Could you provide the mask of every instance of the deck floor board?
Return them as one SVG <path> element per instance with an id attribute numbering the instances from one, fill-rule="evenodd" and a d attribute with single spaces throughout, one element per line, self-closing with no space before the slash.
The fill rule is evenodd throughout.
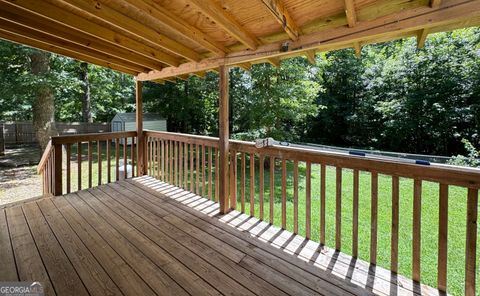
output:
<path id="1" fill-rule="evenodd" d="M 141 177 L 64 195 L 37 200 L 0 210 L 0 281 L 30 280 L 43 282 L 47 295 L 71 295 L 73 290 L 79 295 L 311 295 L 419 295 L 438 295 L 437 290 L 418 284 L 380 268 L 373 268 L 365 262 L 323 247 L 316 243 L 236 211 L 220 216 L 217 203 L 149 177 Z"/>

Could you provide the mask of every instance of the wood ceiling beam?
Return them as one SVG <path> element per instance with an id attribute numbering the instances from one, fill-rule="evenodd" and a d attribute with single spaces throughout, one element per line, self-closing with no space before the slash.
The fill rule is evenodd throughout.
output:
<path id="1" fill-rule="evenodd" d="M 45 0 L 41 1 L 31 0 L 0 0 L 2 6 L 2 10 L 8 6 L 15 7 L 20 14 L 34 15 L 37 22 L 41 22 L 51 26 L 54 25 L 55 29 L 74 35 L 84 34 L 88 35 L 87 39 L 100 42 L 106 42 L 111 44 L 115 50 L 111 54 L 122 51 L 128 51 L 132 57 L 139 55 L 145 60 L 151 60 L 155 63 L 164 63 L 168 65 L 175 66 L 179 65 L 179 59 L 160 51 L 154 49 L 97 24 L 66 10 L 51 4 L 53 3 L 62 4 L 57 0 Z M 157 66 L 153 67 L 149 68 L 158 68 Z"/>
<path id="2" fill-rule="evenodd" d="M 360 43 L 361 42 L 355 42 L 354 45 L 355 54 L 357 58 L 360 58 L 361 56 L 362 47 Z"/>
<path id="3" fill-rule="evenodd" d="M 348 26 L 349 27 L 353 27 L 356 25 L 357 19 L 356 15 L 355 6 L 354 0 L 345 0 L 345 13 L 347 18 Z"/>
<path id="4" fill-rule="evenodd" d="M 419 48 L 419 49 L 424 47 L 426 40 L 427 37 L 429 33 L 429 29 L 427 28 L 426 28 L 419 30 L 417 33 L 417 48 Z"/>
<path id="5" fill-rule="evenodd" d="M 188 24 L 188 23 L 181 21 L 179 17 L 171 13 L 170 11 L 152 0 L 123 0 L 139 10 L 137 14 L 142 19 L 144 24 L 149 26 L 155 29 L 160 30 L 166 27 L 176 32 L 186 38 L 204 47 L 211 52 L 218 56 L 223 56 L 229 51 L 223 45 L 213 39 L 197 28 Z M 118 0 L 106 0 L 113 6 Z"/>
<path id="6" fill-rule="evenodd" d="M 111 63 L 106 61 L 100 57 L 87 55 L 82 54 L 75 51 L 67 50 L 63 48 L 31 38 L 24 36 L 19 35 L 0 29 L 0 38 L 8 41 L 28 46 L 42 50 L 51 52 L 75 59 L 93 64 L 121 72 L 126 74 L 135 75 L 144 70 L 136 71 L 124 66 Z"/>
<path id="7" fill-rule="evenodd" d="M 79 45 L 45 33 L 39 30 L 32 29 L 27 26 L 21 25 L 9 20 L 7 20 L 2 17 L 6 12 L 0 9 L 0 28 L 6 31 L 47 44 L 80 54 L 104 60 L 106 62 L 125 67 L 136 72 L 142 72 L 151 68 L 140 65 L 133 62 L 124 60 L 112 55 L 106 54 L 104 52 L 95 50 L 88 46 Z"/>
<path id="8" fill-rule="evenodd" d="M 164 65 L 159 62 L 134 53 L 125 49 L 113 46 L 112 44 L 91 38 L 82 33 L 63 26 L 59 26 L 46 19 L 32 13 L 27 10 L 19 9 L 11 4 L 3 3 L 2 8 L 0 11 L 0 18 L 11 21 L 28 28 L 77 44 L 80 46 L 88 48 L 116 57 L 125 61 L 140 65 L 146 68 L 155 69 L 162 69 Z"/>
<path id="9" fill-rule="evenodd" d="M 255 36 L 252 35 L 248 32 L 228 13 L 214 0 L 190 0 L 189 2 L 195 5 L 196 8 L 212 20 L 224 30 L 230 34 L 233 37 L 242 43 L 249 48 L 255 50 L 258 45 L 258 41 Z"/>
<path id="10" fill-rule="evenodd" d="M 196 61 L 200 60 L 200 55 L 192 49 L 164 35 L 125 15 L 125 12 L 132 8 L 127 6 L 122 10 L 117 11 L 103 4 L 99 1 L 89 0 L 90 1 L 80 0 L 62 0 L 81 11 L 106 22 L 122 31 L 126 31 L 128 35 L 131 34 L 154 47 L 158 47 L 169 52 L 183 57 L 191 61 Z"/>
<path id="11" fill-rule="evenodd" d="M 316 52 L 313 48 L 313 50 L 309 50 L 305 51 L 305 55 L 310 64 L 315 65 L 316 65 L 316 60 L 315 58 Z"/>
<path id="12" fill-rule="evenodd" d="M 442 1 L 440 0 L 430 0 L 430 7 L 435 8 L 439 8 L 441 5 Z"/>
<path id="13" fill-rule="evenodd" d="M 300 29 L 295 22 L 288 12 L 284 5 L 282 0 L 261 0 L 275 18 L 279 24 L 283 27 L 284 30 L 289 36 L 293 41 L 297 41 L 301 33 Z"/>
<path id="14" fill-rule="evenodd" d="M 301 36 L 297 42 L 291 42 L 289 52 L 281 52 L 282 41 L 260 46 L 256 51 L 248 50 L 235 52 L 227 54 L 225 58 L 211 58 L 203 60 L 199 63 L 186 63 L 176 67 L 169 67 L 159 71 L 152 71 L 148 73 L 141 73 L 137 76 L 139 80 L 147 80 L 178 75 L 193 72 L 213 69 L 223 65 L 233 65 L 246 62 L 252 62 L 266 59 L 277 56 L 283 56 L 311 49 L 326 51 L 351 47 L 353 42 L 372 42 L 376 39 L 380 39 L 397 35 L 403 36 L 406 32 L 450 24 L 470 17 L 480 17 L 480 11 L 478 7 L 478 1 L 451 0 L 451 5 L 434 10 L 429 7 L 420 8 L 406 11 L 402 11 L 394 15 L 389 15 L 372 20 L 358 23 L 354 28 L 340 27 Z"/>

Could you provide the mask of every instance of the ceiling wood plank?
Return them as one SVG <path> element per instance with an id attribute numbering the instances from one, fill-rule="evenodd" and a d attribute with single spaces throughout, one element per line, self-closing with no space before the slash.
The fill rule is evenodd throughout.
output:
<path id="1" fill-rule="evenodd" d="M 295 22 L 288 12 L 283 3 L 282 0 L 261 0 L 264 4 L 289 36 L 292 40 L 297 41 L 301 33 L 300 29 Z"/>
<path id="2" fill-rule="evenodd" d="M 345 11 L 347 19 L 348 25 L 349 27 L 353 27 L 356 25 L 357 19 L 356 15 L 355 6 L 354 0 L 345 0 Z"/>
<path id="3" fill-rule="evenodd" d="M 225 58 L 212 58 L 203 60 L 199 63 L 185 63 L 176 68 L 168 67 L 160 71 L 152 71 L 148 73 L 141 73 L 137 76 L 139 80 L 147 80 L 178 75 L 193 72 L 213 69 L 223 65 L 233 65 L 246 62 L 253 62 L 275 57 L 285 56 L 310 49 L 325 51 L 351 47 L 353 42 L 371 42 L 376 39 L 382 39 L 393 37 L 397 34 L 402 37 L 410 31 L 450 24 L 467 18 L 480 17 L 480 12 L 477 1 L 462 2 L 462 0 L 453 0 L 450 6 L 437 10 L 433 10 L 428 7 L 412 10 L 402 11 L 395 15 L 389 15 L 369 21 L 359 22 L 354 28 L 340 27 L 301 36 L 297 42 L 291 42 L 289 52 L 282 52 L 281 48 L 283 41 L 260 46 L 255 51 L 249 50 L 235 52 L 227 54 Z"/>
<path id="4" fill-rule="evenodd" d="M 417 34 L 417 48 L 423 48 L 425 45 L 426 39 L 429 33 L 429 29 L 428 28 L 424 28 L 424 29 L 419 30 Z"/>
<path id="5" fill-rule="evenodd" d="M 196 6 L 196 8 L 212 20 L 228 33 L 246 46 L 251 49 L 256 49 L 258 45 L 258 41 L 255 36 L 252 35 L 248 32 L 235 20 L 233 16 L 223 10 L 223 8 L 214 0 L 190 0 L 190 2 Z"/>
<path id="6" fill-rule="evenodd" d="M 102 5 L 100 1 L 95 1 L 91 0 L 87 1 L 83 0 L 62 0 L 72 6 L 104 21 L 118 28 L 136 36 L 154 47 L 161 47 L 162 49 L 183 57 L 191 61 L 197 61 L 200 59 L 200 55 L 192 49 L 164 35 L 123 14 L 124 10 L 119 12 L 111 8 L 106 5 Z M 126 7 L 125 10 L 131 9 L 130 7 Z"/>
<path id="7" fill-rule="evenodd" d="M 143 60 L 151 60 L 155 63 L 164 63 L 168 65 L 175 66 L 179 65 L 179 60 L 172 56 L 154 49 L 134 40 L 128 38 L 109 29 L 92 22 L 71 12 L 51 4 L 54 3 L 66 5 L 65 3 L 57 0 L 45 0 L 41 1 L 31 0 L 16 0 L 13 2 L 10 0 L 0 0 L 4 10 L 7 5 L 11 7 L 14 6 L 23 14 L 34 14 L 38 20 L 48 25 L 53 26 L 59 30 L 77 35 L 78 32 L 88 35 L 87 39 L 108 42 L 115 48 L 114 52 L 128 50 L 133 57 L 141 54 Z M 150 68 L 158 68 L 156 66 Z"/>
<path id="8" fill-rule="evenodd" d="M 118 66 L 127 69 L 131 72 L 143 72 L 147 70 L 145 67 L 121 60 L 117 58 L 104 53 L 95 51 L 88 48 L 80 47 L 76 44 L 71 43 L 66 41 L 26 27 L 17 24 L 0 18 L 0 27 L 3 32 L 14 36 L 13 37 L 12 41 L 24 41 L 22 43 L 45 50 L 54 51 L 53 49 L 59 49 L 58 53 L 66 55 L 74 58 L 83 59 L 87 57 L 103 61 L 107 64 L 117 65 Z M 124 71 L 122 71 L 128 73 L 130 72 Z"/>
<path id="9" fill-rule="evenodd" d="M 140 14 L 144 21 L 145 25 L 150 25 L 153 29 L 167 27 L 177 32 L 186 38 L 201 45 L 211 52 L 218 56 L 224 56 L 228 50 L 221 44 L 213 39 L 197 28 L 188 24 L 188 23 L 181 21 L 178 16 L 174 15 L 167 9 L 151 0 L 123 0 L 134 6 L 139 10 Z M 119 0 L 109 0 L 111 6 Z"/>
<path id="10" fill-rule="evenodd" d="M 310 64 L 315 65 L 316 65 L 316 57 L 315 59 L 316 51 L 314 50 L 307 50 L 306 52 L 305 50 L 305 55 Z"/>

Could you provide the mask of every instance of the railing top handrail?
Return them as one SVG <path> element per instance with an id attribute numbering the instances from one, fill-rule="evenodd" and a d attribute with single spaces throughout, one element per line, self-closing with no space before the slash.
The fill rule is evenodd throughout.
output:
<path id="1" fill-rule="evenodd" d="M 196 135 L 169 132 L 159 131 L 148 130 L 144 130 L 145 136 L 156 136 L 161 137 L 166 140 L 171 140 L 175 141 L 182 140 L 188 143 L 190 143 L 210 146 L 213 147 L 218 147 L 219 138 L 215 137 Z"/>
<path id="2" fill-rule="evenodd" d="M 138 133 L 135 131 L 127 131 L 125 132 L 117 132 L 93 133 L 83 134 L 67 135 L 55 136 L 51 138 L 52 145 L 65 144 L 74 144 L 79 142 L 98 141 L 113 139 L 118 138 L 135 137 Z"/>
<path id="3" fill-rule="evenodd" d="M 43 171 L 46 163 L 48 159 L 52 149 L 53 149 L 52 140 L 50 140 L 47 144 L 47 145 L 43 153 L 40 161 L 37 167 L 37 173 L 39 173 Z"/>

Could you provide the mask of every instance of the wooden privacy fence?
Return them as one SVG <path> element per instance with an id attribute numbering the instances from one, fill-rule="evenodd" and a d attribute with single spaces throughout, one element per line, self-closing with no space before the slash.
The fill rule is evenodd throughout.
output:
<path id="1" fill-rule="evenodd" d="M 124 178 L 135 176 L 135 166 L 137 139 L 137 134 L 134 130 L 130 132 L 120 132 L 62 136 L 52 137 L 45 150 L 37 169 L 42 178 L 43 184 L 43 194 L 59 195 L 72 192 L 72 174 L 76 173 L 76 190 L 91 188 L 93 185 L 95 175 L 97 184 L 109 183 Z M 71 170 L 73 160 L 77 168 L 75 173 Z M 85 169 L 82 165 L 84 157 L 87 166 Z M 75 148 L 74 152 L 71 148 Z"/>
<path id="2" fill-rule="evenodd" d="M 28 144 L 37 143 L 32 122 L 8 122 L 2 124 L 4 128 L 3 133 L 5 144 Z M 85 134 L 92 133 L 111 132 L 111 125 L 108 123 L 92 123 L 74 122 L 70 123 L 64 122 L 56 122 L 55 125 L 59 135 L 64 135 Z"/>
<path id="3" fill-rule="evenodd" d="M 293 232 L 298 233 L 301 225 L 307 238 L 312 238 L 312 217 L 319 215 L 319 242 L 324 245 L 329 245 L 340 251 L 344 251 L 342 227 L 342 223 L 351 223 L 351 255 L 356 258 L 359 254 L 359 223 L 369 225 L 369 263 L 377 264 L 378 245 L 379 193 L 379 175 L 391 179 L 388 192 L 391 196 L 390 208 L 379 209 L 391 213 L 390 232 L 390 268 L 394 273 L 398 272 L 399 256 L 399 221 L 402 198 L 400 191 L 400 183 L 408 180 L 413 183 L 413 189 L 411 221 L 411 237 L 412 241 L 410 257 L 412 269 L 411 279 L 421 282 L 421 248 L 422 220 L 422 184 L 433 181 L 438 187 L 438 222 L 436 226 L 438 233 L 437 287 L 441 291 L 447 291 L 447 273 L 448 225 L 449 211 L 448 207 L 449 189 L 452 185 L 466 188 L 466 230 L 464 239 L 465 243 L 465 295 L 475 295 L 478 190 L 480 186 L 480 170 L 440 165 L 425 165 L 331 152 L 276 146 L 257 149 L 252 142 L 230 141 L 229 172 L 230 194 L 228 198 L 231 208 L 236 209 L 238 202 L 241 211 L 246 212 L 246 204 L 249 204 L 249 214 L 264 221 L 268 215 L 268 222 L 287 228 L 287 192 L 293 192 Z M 207 137 L 161 132 L 146 131 L 145 136 L 145 145 L 148 174 L 169 183 L 218 202 L 218 169 L 218 138 Z M 326 203 L 328 182 L 335 182 L 335 236 L 334 241 L 326 241 Z M 364 196 L 360 194 L 360 174 L 369 177 L 370 221 L 359 221 L 359 202 Z M 353 174 L 351 206 L 353 215 L 347 219 L 342 214 L 342 204 L 345 198 L 342 192 L 345 173 Z M 319 193 L 320 212 L 312 212 L 312 169 L 314 165 L 320 180 Z M 304 199 L 300 204 L 299 186 L 299 167 L 302 167 L 301 175 L 304 179 Z M 270 188 L 280 187 L 280 206 L 276 205 L 275 190 L 269 190 L 266 197 L 266 186 Z M 275 174 L 279 169 L 281 176 L 280 184 L 276 184 Z M 299 215 L 299 204 L 305 205 L 304 216 Z M 333 171 L 336 178 L 327 178 L 327 171 Z M 293 182 L 287 182 L 287 176 L 293 175 Z M 249 181 L 249 192 L 246 192 L 246 182 Z M 266 169 L 269 173 L 269 179 L 265 180 Z"/>

